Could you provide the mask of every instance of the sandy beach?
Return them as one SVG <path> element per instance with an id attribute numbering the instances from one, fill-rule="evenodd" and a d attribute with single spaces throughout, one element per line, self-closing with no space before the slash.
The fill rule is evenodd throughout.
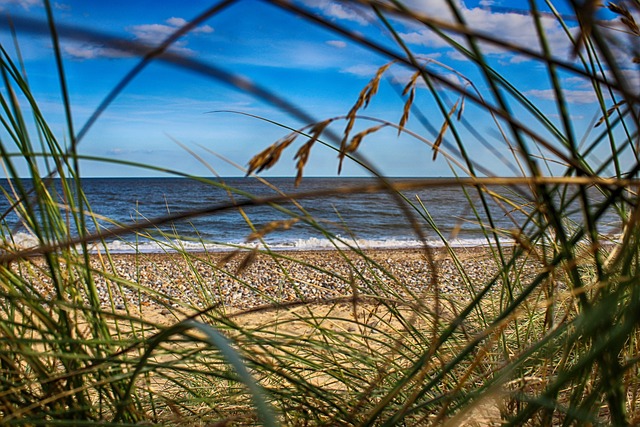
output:
<path id="1" fill-rule="evenodd" d="M 461 279 L 450 254 L 440 248 L 431 252 L 432 260 L 421 250 L 386 250 L 366 251 L 365 256 L 349 252 L 328 251 L 280 252 L 274 254 L 224 253 L 172 254 L 112 255 L 113 264 L 119 275 L 158 293 L 139 292 L 134 288 L 109 286 L 117 311 L 127 310 L 156 325 L 169 325 L 192 313 L 194 308 L 202 309 L 215 305 L 226 310 L 228 320 L 248 329 L 269 335 L 269 331 L 303 339 L 317 336 L 317 322 L 322 323 L 323 330 L 342 335 L 351 349 L 363 345 L 362 338 L 371 334 L 399 334 L 407 327 L 399 319 L 403 317 L 428 332 L 432 326 L 428 316 L 412 316 L 416 300 L 433 307 L 432 265 L 436 267 L 438 292 L 442 302 L 438 316 L 451 317 L 454 305 L 459 307 L 471 298 L 472 290 Z M 455 253 L 472 280 L 479 287 L 497 271 L 486 248 L 467 248 L 455 248 Z M 494 401 L 477 404 L 461 418 L 463 424 L 473 419 L 477 426 L 499 425 L 500 413 Z M 393 308 L 405 314 L 398 317 L 390 316 L 389 307 L 376 304 L 375 298 L 394 298 L 399 304 Z M 323 383 L 331 380 L 320 372 L 312 375 L 312 382 Z M 99 288 L 105 304 L 109 304 L 108 288 L 103 282 Z M 361 299 L 356 308 L 349 299 L 357 293 Z M 307 321 L 311 311 L 314 321 Z"/>
<path id="2" fill-rule="evenodd" d="M 310 251 L 278 252 L 270 254 L 248 252 L 226 253 L 193 253 L 188 256 L 174 253 L 156 254 L 113 254 L 110 261 L 103 255 L 94 255 L 92 261 L 97 271 L 108 271 L 128 282 L 124 283 L 98 275 L 96 280 L 103 305 L 121 309 L 126 305 L 159 310 L 175 309 L 202 308 L 216 304 L 221 305 L 230 313 L 267 305 L 291 304 L 297 301 L 317 301 L 352 297 L 355 292 L 361 296 L 389 293 L 400 299 L 408 297 L 425 296 L 437 291 L 441 297 L 462 301 L 470 297 L 469 283 L 464 283 L 449 253 L 440 248 L 430 250 L 429 254 L 422 250 L 370 250 L 361 255 L 353 252 L 329 251 Z M 463 247 L 454 249 L 457 258 L 461 261 L 473 285 L 479 286 L 496 272 L 495 264 L 486 248 Z"/>

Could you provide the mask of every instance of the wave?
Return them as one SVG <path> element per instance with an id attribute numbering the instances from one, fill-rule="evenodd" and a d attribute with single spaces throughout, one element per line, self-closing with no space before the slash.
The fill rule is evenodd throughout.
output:
<path id="1" fill-rule="evenodd" d="M 260 242 L 198 242 L 182 240 L 153 241 L 147 240 L 129 241 L 116 239 L 103 243 L 94 243 L 88 246 L 91 252 L 106 251 L 113 253 L 142 253 L 187 252 L 222 252 L 240 249 L 250 250 L 255 249 L 268 249 L 274 251 L 298 251 L 346 249 L 414 249 L 422 247 L 423 243 L 418 240 L 396 239 L 351 239 L 338 236 L 334 239 L 313 237 L 288 241 Z M 20 250 L 32 249 L 38 247 L 38 240 L 33 236 L 27 233 L 15 233 L 12 238 L 14 248 Z M 482 246 L 488 243 L 483 239 L 456 239 L 448 242 L 449 246 L 460 247 Z M 444 242 L 434 240 L 426 242 L 429 247 L 444 247 Z"/>
<path id="2" fill-rule="evenodd" d="M 255 242 L 219 242 L 189 241 L 177 239 L 162 241 L 143 240 L 129 241 L 116 239 L 103 243 L 93 243 L 89 245 L 89 251 L 94 253 L 107 251 L 114 254 L 149 253 L 206 252 L 226 252 L 234 250 L 263 250 L 267 249 L 271 251 L 310 251 L 360 249 L 417 249 L 424 247 L 424 243 L 415 239 L 388 238 L 372 239 L 354 239 L 337 236 L 333 239 L 312 237 L 287 241 Z M 16 250 L 26 250 L 35 248 L 39 246 L 37 238 L 27 233 L 20 232 L 12 234 L 10 246 Z M 484 238 L 458 238 L 447 241 L 448 245 L 452 247 L 479 247 L 488 246 L 489 242 Z M 429 240 L 425 242 L 431 248 L 440 248 L 446 246 L 442 240 Z M 603 236 L 612 243 L 620 242 L 622 236 L 618 234 Z M 506 245 L 516 243 L 510 239 L 502 239 L 501 243 Z"/>
<path id="3" fill-rule="evenodd" d="M 338 236 L 334 239 L 313 237 L 286 241 L 274 241 L 265 243 L 257 242 L 211 242 L 179 240 L 155 241 L 147 240 L 129 241 L 116 239 L 109 241 L 104 244 L 94 243 L 89 245 L 89 251 L 94 252 L 107 250 L 111 253 L 134 253 L 197 252 L 220 252 L 234 250 L 268 249 L 274 251 L 330 250 L 355 248 L 360 249 L 414 249 L 422 247 L 423 243 L 418 240 L 391 238 L 369 239 L 354 239 Z M 19 232 L 13 234 L 11 246 L 18 250 L 24 250 L 37 247 L 40 242 L 32 235 L 27 233 Z M 470 238 L 468 239 L 455 239 L 448 242 L 449 246 L 460 247 L 470 247 L 487 245 L 487 240 L 480 238 Z M 425 242 L 431 247 L 443 247 L 444 243 L 440 240 L 432 240 Z"/>

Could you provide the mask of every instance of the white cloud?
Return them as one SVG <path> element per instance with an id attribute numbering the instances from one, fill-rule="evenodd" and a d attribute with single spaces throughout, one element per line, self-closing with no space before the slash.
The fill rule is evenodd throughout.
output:
<path id="1" fill-rule="evenodd" d="M 581 90 L 564 90 L 563 94 L 567 102 L 577 104 L 588 104 L 598 101 L 593 91 Z M 555 101 L 556 100 L 555 91 L 551 89 L 541 90 L 536 89 L 534 90 L 525 91 L 525 95 L 534 97 L 539 99 Z"/>
<path id="2" fill-rule="evenodd" d="M 514 54 L 508 61 L 509 64 L 518 64 L 529 61 L 531 59 L 527 56 L 523 55 Z"/>
<path id="3" fill-rule="evenodd" d="M 489 8 L 497 2 L 494 0 L 479 0 L 479 7 L 468 8 L 462 0 L 454 0 L 454 4 L 463 15 L 468 26 L 477 31 L 500 39 L 517 47 L 521 47 L 539 52 L 540 48 L 539 36 L 531 16 L 524 12 L 495 12 Z M 334 19 L 356 22 L 363 25 L 375 19 L 368 10 L 329 0 L 303 0 L 306 5 L 320 10 L 324 15 Z M 567 58 L 572 49 L 572 45 L 564 30 L 554 17 L 542 16 L 541 21 L 545 36 L 554 56 L 563 58 Z M 402 2 L 408 9 L 424 14 L 430 18 L 451 23 L 457 23 L 446 0 L 406 0 Z M 416 29 L 401 34 L 407 43 L 435 48 L 449 47 L 450 43 L 431 31 L 413 23 L 405 22 L 406 27 Z M 492 55 L 514 55 L 514 51 L 488 43 L 481 43 L 484 53 Z M 509 61 L 514 64 L 527 61 L 528 57 L 516 54 Z M 452 38 L 463 45 L 467 44 L 464 37 L 452 34 Z M 462 55 L 457 55 L 455 59 L 463 59 Z"/>
<path id="4" fill-rule="evenodd" d="M 320 10 L 324 15 L 334 19 L 351 21 L 363 25 L 367 25 L 369 22 L 368 16 L 370 16 L 370 11 L 345 3 L 338 3 L 333 0 L 304 0 L 304 2 L 307 6 Z"/>
<path id="5" fill-rule="evenodd" d="M 126 29 L 134 36 L 134 40 L 153 46 L 157 45 L 165 40 L 179 28 L 187 23 L 185 19 L 178 17 L 172 17 L 166 20 L 164 24 L 144 24 L 132 26 Z M 115 49 L 93 44 L 70 42 L 66 42 L 63 47 L 64 52 L 70 57 L 78 59 L 111 58 L 121 58 L 134 56 L 132 54 Z M 192 50 L 186 47 L 187 41 L 183 39 L 173 43 L 170 49 L 172 52 L 184 55 L 190 55 L 194 53 Z M 203 34 L 207 34 L 214 31 L 212 27 L 208 25 L 198 26 L 190 33 Z"/>
<path id="6" fill-rule="evenodd" d="M 535 51 L 540 51 L 539 37 L 532 17 L 525 13 L 509 12 L 495 12 L 481 7 L 469 8 L 460 3 L 459 8 L 469 28 L 484 34 L 497 37 L 501 40 L 513 45 Z M 541 22 L 545 35 L 554 55 L 560 57 L 566 57 L 571 48 L 571 43 L 559 23 L 552 17 L 542 16 Z M 433 32 L 424 27 L 402 34 L 404 40 L 412 44 L 421 45 L 434 48 L 441 48 L 449 46 L 449 43 Z M 425 5 L 421 10 L 428 11 L 428 16 L 445 22 L 455 23 L 447 8 L 443 8 L 444 1 L 440 0 L 426 0 L 427 5 L 431 5 L 433 9 L 427 9 Z M 489 43 L 480 43 L 485 54 L 503 55 L 509 50 Z M 461 44 L 466 45 L 464 37 L 451 33 L 450 37 Z M 513 62 L 523 62 L 527 57 L 522 56 L 513 59 Z"/>
<path id="7" fill-rule="evenodd" d="M 432 62 L 443 56 L 441 52 L 430 52 L 432 53 L 416 55 L 416 59 L 417 59 L 426 63 Z"/>
<path id="8" fill-rule="evenodd" d="M 182 27 L 189 22 L 183 18 L 177 17 L 171 17 L 165 21 L 167 24 L 176 28 Z M 211 26 L 207 25 L 202 25 L 197 27 L 190 32 L 195 33 L 202 33 L 206 34 L 211 33 L 215 30 Z"/>
<path id="9" fill-rule="evenodd" d="M 410 44 L 421 45 L 435 48 L 439 48 L 449 46 L 449 43 L 444 40 L 440 36 L 428 29 L 423 29 L 414 32 L 402 34 L 402 37 L 405 42 Z"/>
<path id="10" fill-rule="evenodd" d="M 53 5 L 55 9 L 65 11 L 69 11 L 71 10 L 71 6 L 69 4 L 57 2 L 53 2 L 55 3 Z"/>
<path id="11" fill-rule="evenodd" d="M 258 34 L 254 37 L 250 37 L 240 42 L 238 48 L 226 55 L 220 57 L 228 66 L 235 65 L 293 69 L 318 71 L 323 70 L 333 70 L 343 72 L 345 68 L 355 64 L 371 61 L 372 57 L 368 52 L 356 49 L 341 48 L 338 40 L 332 40 L 320 42 L 298 38 L 275 39 L 270 42 L 269 49 L 265 49 L 265 39 Z"/>
<path id="12" fill-rule="evenodd" d="M 458 51 L 457 50 L 453 51 L 454 50 L 447 52 L 446 56 L 451 59 L 460 61 L 464 61 L 467 60 L 467 57 Z"/>
<path id="13" fill-rule="evenodd" d="M 625 69 L 621 70 L 621 74 L 627 86 L 630 90 L 636 94 L 640 94 L 640 74 L 637 68 L 630 69 Z"/>
<path id="14" fill-rule="evenodd" d="M 392 67 L 386 71 L 384 76 L 389 79 L 394 84 L 404 87 L 413 78 L 415 71 L 402 67 Z M 437 62 L 431 64 L 427 61 L 424 65 L 428 68 L 442 79 L 459 87 L 464 87 L 465 83 L 459 75 L 448 69 L 440 67 Z M 342 69 L 340 73 L 349 74 L 359 77 L 370 79 L 374 77 L 382 64 L 378 65 L 366 64 L 359 64 Z M 417 87 L 422 88 L 428 87 L 422 78 L 417 78 L 416 83 Z M 434 80 L 434 85 L 442 88 L 444 84 Z M 428 59 L 434 59 L 439 55 L 432 55 Z"/>
<path id="15" fill-rule="evenodd" d="M 164 21 L 168 24 L 175 27 L 180 27 L 186 25 L 188 21 L 183 18 L 177 17 L 172 17 Z"/>
<path id="16" fill-rule="evenodd" d="M 153 44 L 159 43 L 171 35 L 179 28 L 188 23 L 185 19 L 177 17 L 171 17 L 165 21 L 165 24 L 145 24 L 133 26 L 127 29 L 136 36 L 136 39 Z M 213 28 L 208 25 L 200 26 L 192 30 L 191 33 L 196 34 L 200 33 L 205 34 L 213 32 Z"/>
<path id="17" fill-rule="evenodd" d="M 26 10 L 29 10 L 31 7 L 36 6 L 42 6 L 42 1 L 40 0 L 0 0 L 0 6 L 7 5 L 16 5 L 20 6 Z"/>
<path id="18" fill-rule="evenodd" d="M 443 82 L 439 81 L 440 80 L 431 79 L 434 86 L 438 89 L 443 89 L 447 88 L 446 82 L 450 83 L 455 86 L 462 88 L 465 86 L 465 82 L 459 75 L 452 71 L 435 66 L 431 67 L 427 66 L 430 70 L 432 72 L 445 82 Z M 392 82 L 403 87 L 409 83 L 415 72 L 405 69 L 393 70 Z M 415 82 L 417 88 L 426 88 L 428 87 L 422 77 L 419 77 Z"/>
<path id="19" fill-rule="evenodd" d="M 82 60 L 100 58 L 125 58 L 134 56 L 131 53 L 103 46 L 83 43 L 82 44 L 71 42 L 62 42 L 64 43 L 62 47 L 65 54 L 73 58 Z"/>
<path id="20" fill-rule="evenodd" d="M 571 87 L 575 89 L 586 89 L 593 90 L 593 83 L 588 79 L 583 77 L 579 77 L 575 76 L 576 77 L 568 77 L 563 79 L 564 84 Z"/>
<path id="21" fill-rule="evenodd" d="M 346 47 L 347 46 L 346 42 L 345 42 L 341 40 L 328 40 L 330 41 L 326 41 L 326 44 L 334 47 L 342 49 Z"/>
<path id="22" fill-rule="evenodd" d="M 424 14 L 432 18 L 453 22 L 454 17 L 452 13 L 449 4 L 444 0 L 407 0 L 402 3 L 409 9 Z M 460 0 L 453 0 L 458 9 L 465 9 L 463 2 Z"/>
<path id="23" fill-rule="evenodd" d="M 503 13 L 497 13 L 481 8 L 464 10 L 465 17 L 470 27 L 488 35 L 497 35 L 503 40 L 513 44 L 537 51 L 540 50 L 539 34 L 536 30 L 533 18 L 529 15 L 511 12 Z M 565 56 L 571 47 L 565 32 L 555 18 L 543 16 L 539 19 L 544 30 L 546 39 L 554 54 Z M 495 53 L 504 52 L 503 48 L 495 47 L 490 48 Z"/>
<path id="24" fill-rule="evenodd" d="M 364 24 L 368 23 L 362 16 L 362 15 L 350 8 L 343 6 L 345 5 L 335 3 L 331 3 L 324 9 L 326 13 L 330 15 L 339 19 L 345 19 Z"/>
<path id="25" fill-rule="evenodd" d="M 638 37 L 629 33 L 628 28 L 618 19 L 606 22 L 601 29 L 602 33 L 607 40 L 606 43 L 617 63 L 619 67 L 624 68 L 632 67 L 637 69 L 637 65 L 633 65 L 633 58 L 640 55 L 640 44 L 638 44 Z M 637 20 L 640 21 L 640 16 Z"/>
<path id="26" fill-rule="evenodd" d="M 120 156 L 129 154 L 132 151 L 117 147 L 113 147 L 115 148 L 107 149 L 106 153 L 109 155 Z"/>
<path id="27" fill-rule="evenodd" d="M 128 30 L 135 35 L 135 39 L 150 43 L 158 43 L 165 39 L 176 31 L 176 27 L 162 24 L 144 24 L 130 27 Z"/>
<path id="28" fill-rule="evenodd" d="M 356 65 L 345 68 L 341 72 L 346 74 L 350 74 L 361 77 L 365 77 L 370 78 L 374 76 L 380 67 L 378 66 L 367 64 L 359 64 L 361 65 Z"/>

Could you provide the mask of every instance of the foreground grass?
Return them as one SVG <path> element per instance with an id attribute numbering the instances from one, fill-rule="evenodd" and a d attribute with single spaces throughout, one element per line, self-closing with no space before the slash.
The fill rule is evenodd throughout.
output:
<path id="1" fill-rule="evenodd" d="M 87 413 L 78 412 L 78 419 L 99 408 L 98 417 L 121 422 L 116 415 L 159 422 L 192 424 L 224 420 L 241 424 L 258 422 L 251 394 L 220 349 L 211 346 L 202 331 L 180 331 L 185 318 L 213 326 L 235 344 L 234 348 L 287 424 L 366 424 L 370 417 L 391 420 L 403 411 L 406 424 L 453 422 L 480 411 L 485 418 L 472 417 L 488 426 L 508 419 L 526 408 L 523 402 L 544 392 L 563 369 L 570 370 L 580 363 L 580 340 L 573 337 L 591 326 L 578 309 L 579 299 L 561 275 L 536 287 L 507 317 L 503 314 L 512 302 L 498 285 L 477 302 L 473 300 L 500 270 L 487 250 L 458 249 L 436 253 L 440 292 L 420 281 L 412 286 L 407 279 L 428 276 L 427 260 L 421 252 L 301 254 L 262 254 L 240 274 L 236 272 L 241 260 L 225 261 L 225 254 L 130 255 L 113 257 L 111 265 L 92 270 L 100 293 L 113 289 L 94 312 L 87 309 L 86 295 L 78 294 L 78 304 L 63 304 L 45 293 L 37 304 L 47 319 L 37 318 L 33 307 L 25 305 L 33 296 L 10 299 L 12 308 L 20 314 L 11 317 L 15 335 L 28 328 L 31 351 L 18 347 L 13 355 L 14 367 L 24 366 L 17 382 L 3 394 L 4 402 L 16 402 L 4 419 L 48 423 L 56 414 L 52 409 L 64 398 L 77 408 L 85 404 Z M 259 286 L 262 270 L 275 271 L 284 264 L 289 289 L 306 286 L 311 278 L 333 294 L 311 298 L 271 289 Z M 519 295 L 539 276 L 540 260 L 532 257 L 524 259 L 511 272 L 512 293 Z M 59 326 L 59 312 L 73 313 L 71 334 L 74 352 L 60 348 L 45 320 Z M 44 258 L 13 264 L 25 283 L 47 283 Z M 31 356 L 44 363 L 48 383 L 59 382 L 61 389 L 49 399 L 42 379 L 30 371 Z M 635 417 L 635 375 L 628 375 L 620 385 L 628 395 L 626 412 Z M 192 302 L 205 300 L 198 282 L 213 283 L 213 275 L 228 277 L 200 308 Z M 575 387 L 566 387 L 554 396 L 553 407 L 570 407 Z M 241 281 L 236 289 L 249 288 L 240 300 L 222 300 L 222 289 Z M 605 410 L 579 415 L 587 420 L 607 419 Z M 111 395 L 117 380 L 134 395 Z M 93 339 L 98 319 L 105 330 L 103 341 Z M 73 381 L 82 385 L 66 397 L 63 389 Z M 587 373 L 594 388 L 599 385 L 597 369 Z M 81 365 L 68 370 L 59 359 L 70 359 Z M 388 392 L 405 380 L 407 385 L 390 397 Z M 109 388 L 102 388 L 100 375 L 106 375 Z M 251 299 L 257 306 L 240 308 Z M 632 359 L 635 349 L 629 346 L 627 358 Z M 108 401 L 102 393 L 122 400 Z M 100 346 L 104 356 L 91 352 Z M 362 273 L 357 280 L 347 272 Z M 406 381 L 410 369 L 418 372 Z M 84 393 L 84 403 L 75 400 Z"/>
<path id="2" fill-rule="evenodd" d="M 375 168 L 360 156 L 360 141 L 384 127 L 393 127 L 433 146 L 434 157 L 446 158 L 455 174 L 467 177 L 452 181 L 467 190 L 470 216 L 485 232 L 486 248 L 476 259 L 450 245 L 426 206 L 381 177 L 376 191 L 388 191 L 422 239 L 421 225 L 430 225 L 444 246 L 440 252 L 426 246 L 416 253 L 383 254 L 363 252 L 327 232 L 298 205 L 296 213 L 281 204 L 292 198 L 300 202 L 310 194 L 276 196 L 223 206 L 134 224 L 114 224 L 110 230 L 91 235 L 89 225 L 98 218 L 84 198 L 72 123 L 69 115 L 70 145 L 62 146 L 42 115 L 16 60 L 2 49 L 2 121 L 6 137 L 0 145 L 4 165 L 13 186 L 3 194 L 11 207 L 3 217 L 0 274 L 0 412 L 4 424 L 45 425 L 136 425 L 151 423 L 198 425 L 421 425 L 434 424 L 625 425 L 639 423 L 638 291 L 637 97 L 596 23 L 579 8 L 581 38 L 567 33 L 575 47 L 576 65 L 557 60 L 547 51 L 545 34 L 540 30 L 541 54 L 514 47 L 548 70 L 561 120 L 553 121 L 487 62 L 478 41 L 501 44 L 467 28 L 461 14 L 451 26 L 395 4 L 365 2 L 399 47 L 397 52 L 371 42 L 366 45 L 395 61 L 379 69 L 347 115 L 310 124 L 268 147 L 249 162 L 249 173 L 269 169 L 298 137 L 303 141 L 297 152 L 299 179 L 318 144 L 333 145 L 342 161 L 354 160 L 375 174 Z M 252 249 L 222 254 L 185 252 L 170 235 L 159 235 L 173 252 L 170 259 L 142 254 L 122 258 L 109 254 L 105 240 L 115 234 L 138 233 L 144 237 L 162 224 L 228 209 L 249 209 L 256 205 L 266 205 L 317 228 L 319 235 L 337 242 L 335 251 L 319 256 Z M 413 56 L 397 33 L 392 18 L 401 16 L 433 30 L 477 67 L 490 89 L 491 103 L 479 96 L 472 81 L 461 75 L 466 87 L 451 84 Z M 459 133 L 463 116 L 463 98 L 475 102 L 501 131 L 519 178 L 494 177 L 473 159 Z M 602 102 L 601 132 L 580 142 L 573 133 L 560 72 L 572 72 L 589 84 Z M 390 68 L 399 63 L 409 67 L 414 74 L 403 89 L 402 118 L 397 125 L 384 120 L 353 135 L 355 126 L 371 120 L 360 116 Z M 419 114 L 418 83 L 438 106 L 444 124 L 427 138 L 408 129 L 410 116 Z M 19 248 L 6 216 L 14 213 L 37 242 L 33 248 Z M 62 81 L 64 75 L 52 15 L 34 31 L 49 29 Z M 622 224 L 619 236 L 604 234 L 603 213 L 615 212 Z M 633 15 L 619 4 L 610 8 L 621 16 L 631 35 L 638 34 Z M 526 126 L 511 113 L 510 102 L 527 112 L 533 124 Z M 505 231 L 494 226 L 498 214 L 513 217 L 513 228 Z M 308 17 L 297 5 L 273 0 L 271 4 Z M 30 167 L 29 181 L 18 176 L 16 158 Z M 248 221 L 251 239 L 260 241 L 270 230 L 258 230 Z M 163 49 L 149 51 L 142 64 L 161 57 Z M 449 102 L 437 84 L 445 85 L 458 102 Z M 200 72 L 197 63 L 184 59 L 181 66 Z M 145 47 L 125 43 L 123 47 L 139 54 Z M 259 98 L 265 94 L 249 86 L 246 90 Z M 33 116 L 37 139 L 26 121 Z M 335 24 L 324 21 L 319 24 L 340 32 Z M 532 4 L 532 23 L 541 19 Z M 544 137 L 533 131 L 535 125 L 545 128 Z M 331 126 L 345 124 L 339 137 Z M 425 180 L 411 185 L 426 187 L 435 183 Z M 499 194 L 489 184 L 506 186 Z M 110 97 L 87 125 L 107 107 Z M 354 33 L 342 33 L 362 44 Z M 67 114 L 72 109 L 64 95 Z"/>

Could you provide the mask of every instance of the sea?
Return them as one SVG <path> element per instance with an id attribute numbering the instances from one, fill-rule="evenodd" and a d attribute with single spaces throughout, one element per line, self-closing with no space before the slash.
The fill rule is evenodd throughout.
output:
<path id="1" fill-rule="evenodd" d="M 266 178 L 267 182 L 251 177 L 239 178 L 210 178 L 206 182 L 185 178 L 82 178 L 82 185 L 90 208 L 97 218 L 96 222 L 88 221 L 88 232 L 102 231 L 122 225 L 138 224 L 145 227 L 137 233 L 120 233 L 105 239 L 106 246 L 113 253 L 145 252 L 149 253 L 179 250 L 196 251 L 220 251 L 238 247 L 267 247 L 272 250 L 319 250 L 350 246 L 366 249 L 418 248 L 422 245 L 420 234 L 431 246 L 443 246 L 445 241 L 452 246 L 482 246 L 494 239 L 476 189 L 444 185 L 404 191 L 402 202 L 384 191 L 326 195 L 269 205 L 231 207 L 256 197 L 263 198 L 276 196 L 281 193 L 310 193 L 349 187 L 360 187 L 377 183 L 376 178 L 305 178 L 297 188 L 293 178 Z M 505 201 L 512 200 L 519 206 L 530 209 L 532 204 L 524 188 L 491 187 L 496 197 L 487 197 L 494 228 L 502 240 L 510 241 L 510 232 L 525 222 L 525 214 Z M 31 232 L 14 212 L 4 217 L 4 226 L 18 246 L 26 248 L 38 244 Z M 154 219 L 180 215 L 190 211 L 217 208 L 226 209 L 199 216 L 150 226 Z M 601 220 L 601 232 L 614 235 L 620 231 L 618 216 L 610 210 Z M 580 211 L 578 206 L 569 221 L 581 224 Z M 0 209 L 4 214 L 11 205 L 4 198 L 0 203 Z M 9 181 L 0 181 L 5 191 L 10 191 Z"/>

